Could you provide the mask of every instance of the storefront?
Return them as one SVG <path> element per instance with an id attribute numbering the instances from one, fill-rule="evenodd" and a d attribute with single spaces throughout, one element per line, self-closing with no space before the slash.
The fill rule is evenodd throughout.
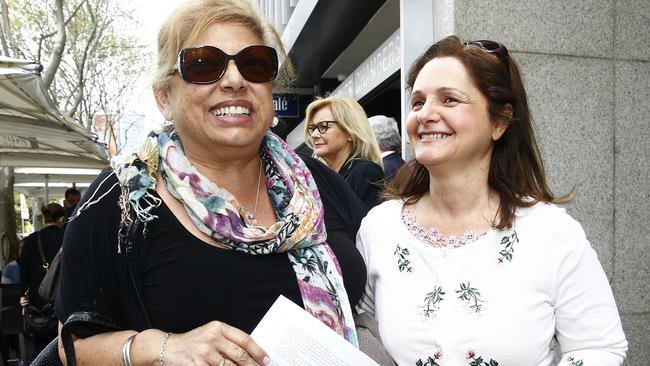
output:
<path id="1" fill-rule="evenodd" d="M 273 21 L 282 34 L 283 40 L 295 65 L 298 77 L 294 88 L 280 94 L 288 94 L 297 102 L 299 114 L 280 118 L 282 122 L 276 132 L 287 139 L 288 143 L 299 150 L 303 148 L 304 142 L 302 122 L 307 104 L 316 97 L 331 94 L 351 96 L 360 102 L 369 116 L 381 114 L 393 117 L 401 124 L 404 114 L 404 106 L 401 101 L 405 98 L 402 70 L 405 63 L 409 63 L 422 48 L 433 40 L 432 26 L 433 3 L 429 0 L 388 0 L 358 1 L 336 0 L 321 1 L 313 0 L 286 1 L 260 0 L 260 6 L 265 16 Z M 417 48 L 412 57 L 404 58 L 410 48 Z M 410 19 L 404 26 L 401 19 Z M 409 12 L 415 16 L 405 18 Z M 406 33 L 408 41 L 404 42 Z"/>

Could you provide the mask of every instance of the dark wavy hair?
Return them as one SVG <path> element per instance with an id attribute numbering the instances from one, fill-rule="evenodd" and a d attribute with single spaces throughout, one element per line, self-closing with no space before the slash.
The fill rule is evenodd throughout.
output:
<path id="1" fill-rule="evenodd" d="M 543 163 L 535 137 L 524 87 L 517 64 L 510 54 L 505 64 L 493 53 L 489 53 L 476 46 L 468 46 L 456 36 L 449 36 L 430 46 L 419 56 L 410 68 L 407 80 L 408 87 L 412 88 L 422 68 L 430 61 L 439 57 L 453 57 L 463 64 L 474 84 L 487 100 L 489 116 L 492 122 L 503 120 L 508 121 L 507 129 L 499 139 L 495 141 L 488 174 L 488 186 L 499 194 L 500 202 L 498 220 L 492 224 L 495 228 L 504 229 L 512 226 L 517 207 L 529 207 L 538 202 L 565 203 L 573 199 L 573 192 L 561 197 L 554 196 L 548 186 L 545 175 Z M 408 205 L 417 202 L 429 189 L 429 173 L 425 167 L 414 158 L 405 164 L 385 186 L 384 198 L 393 199 L 403 199 Z"/>
<path id="2" fill-rule="evenodd" d="M 60 205 L 56 203 L 50 203 L 47 205 L 41 207 L 41 211 L 43 216 L 44 222 L 49 223 L 53 223 L 60 219 L 60 218 L 64 217 L 65 213 L 64 208 Z"/>

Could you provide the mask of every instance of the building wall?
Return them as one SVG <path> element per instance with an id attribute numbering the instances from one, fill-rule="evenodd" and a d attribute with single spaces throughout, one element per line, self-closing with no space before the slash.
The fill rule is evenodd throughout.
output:
<path id="1" fill-rule="evenodd" d="M 650 40 L 647 36 L 650 22 L 650 2 L 646 0 L 594 0 L 572 1 L 550 0 L 531 1 L 509 0 L 463 0 L 454 2 L 454 32 L 464 39 L 492 39 L 504 43 L 520 64 L 549 181 L 554 192 L 560 194 L 576 189 L 576 200 L 567 207 L 571 215 L 581 222 L 592 245 L 596 250 L 612 285 L 629 343 L 627 366 L 646 365 L 650 359 L 650 343 L 646 334 L 650 326 L 650 121 Z"/>

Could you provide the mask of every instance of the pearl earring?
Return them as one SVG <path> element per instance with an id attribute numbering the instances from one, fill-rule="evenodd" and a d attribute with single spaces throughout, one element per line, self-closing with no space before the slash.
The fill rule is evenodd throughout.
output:
<path id="1" fill-rule="evenodd" d="M 275 116 L 274 115 L 273 120 L 271 126 L 272 128 L 277 126 L 279 123 L 279 119 Z"/>

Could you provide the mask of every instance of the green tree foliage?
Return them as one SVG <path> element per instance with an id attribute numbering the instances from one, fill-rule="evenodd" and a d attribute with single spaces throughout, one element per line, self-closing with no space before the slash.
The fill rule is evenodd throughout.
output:
<path id="1" fill-rule="evenodd" d="M 140 24 L 133 16 L 134 9 L 128 7 L 138 3 L 119 0 L 0 0 L 0 55 L 36 61 L 43 65 L 42 80 L 52 99 L 63 113 L 89 128 L 95 115 L 104 115 L 109 120 L 108 127 L 114 126 L 109 119 L 120 120 L 126 101 L 132 96 L 136 81 L 145 68 L 145 61 L 151 58 L 147 49 L 137 39 Z M 0 176 L 0 239 L 3 255 L 0 259 L 0 264 L 17 256 L 16 222 L 13 198 L 13 171 L 1 167 Z"/>
<path id="2" fill-rule="evenodd" d="M 2 40 L 2 54 L 37 61 L 44 66 L 42 74 L 44 83 L 52 98 L 63 112 L 89 127 L 95 114 L 119 118 L 134 87 L 133 81 L 138 79 L 145 66 L 145 60 L 149 59 L 147 48 L 140 44 L 136 37 L 139 25 L 133 14 L 134 9 L 127 6 L 134 3 L 117 0 L 1 0 L 3 12 L 0 36 Z"/>

